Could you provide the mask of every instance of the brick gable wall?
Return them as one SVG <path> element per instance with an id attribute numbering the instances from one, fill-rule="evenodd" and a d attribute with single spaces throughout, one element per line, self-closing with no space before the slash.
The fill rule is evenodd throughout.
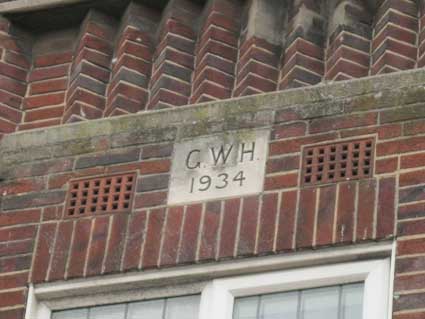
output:
<path id="1" fill-rule="evenodd" d="M 1 158 L 0 269 L 0 313 L 3 318 L 22 318 L 28 283 L 40 283 L 68 279 L 205 262 L 215 262 L 236 258 L 278 254 L 290 254 L 298 251 L 397 239 L 397 252 L 394 303 L 394 318 L 415 318 L 422 315 L 423 301 L 422 285 L 424 234 L 423 218 L 424 212 L 425 156 L 425 133 L 422 107 L 425 79 L 423 70 L 412 72 L 306 89 L 194 106 L 188 109 L 141 114 L 11 135 L 4 138 L 0 150 Z M 166 206 L 173 146 L 180 137 L 188 138 L 236 129 L 252 129 L 269 126 L 271 130 L 263 192 L 258 195 L 174 206 Z M 300 182 L 302 146 L 357 140 L 372 138 L 375 144 L 374 172 L 371 177 L 322 185 L 305 186 Z M 65 202 L 69 179 L 121 173 L 135 172 L 137 181 L 131 213 L 100 214 L 71 218 L 65 216 Z M 207 111 L 208 117 L 200 116 Z"/>
<path id="2" fill-rule="evenodd" d="M 393 319 L 413 319 L 425 317 L 425 223 L 425 89 L 425 74 L 422 68 L 423 3 L 410 1 L 380 1 L 374 9 L 363 1 L 337 1 L 330 13 L 316 1 L 298 1 L 273 11 L 278 1 L 243 1 L 211 0 L 204 7 L 186 0 L 175 0 L 162 12 L 132 2 L 120 21 L 92 9 L 77 32 L 67 33 L 65 44 L 49 46 L 51 33 L 36 38 L 1 18 L 0 27 L 0 319 L 23 319 L 29 285 L 88 277 L 278 254 L 287 255 L 302 251 L 386 241 L 397 241 Z M 185 205 L 167 205 L 173 149 L 181 139 L 239 130 L 252 130 L 269 127 L 270 132 L 263 191 L 257 195 L 214 200 Z M 304 185 L 303 149 L 307 146 L 366 139 L 373 140 L 373 173 L 364 178 L 321 184 Z M 131 211 L 67 217 L 69 180 L 129 172 L 137 175 Z M 181 108 L 186 103 L 207 103 Z"/>

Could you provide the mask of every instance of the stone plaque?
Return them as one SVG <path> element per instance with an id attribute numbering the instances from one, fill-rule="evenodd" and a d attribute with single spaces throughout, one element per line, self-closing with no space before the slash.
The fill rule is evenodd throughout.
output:
<path id="1" fill-rule="evenodd" d="M 259 130 L 241 131 L 203 137 L 176 143 L 173 158 L 168 204 L 178 204 L 253 194 L 262 192 L 265 170 L 265 165 L 268 147 L 269 130 Z"/>

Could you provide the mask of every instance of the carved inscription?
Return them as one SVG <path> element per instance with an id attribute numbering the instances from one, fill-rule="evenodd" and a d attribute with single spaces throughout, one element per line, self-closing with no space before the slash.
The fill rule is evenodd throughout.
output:
<path id="1" fill-rule="evenodd" d="M 211 199 L 245 195 L 258 193 L 262 191 L 268 139 L 268 130 L 258 130 L 247 132 L 243 131 L 198 138 L 176 144 L 174 153 L 169 198 L 169 204 L 177 204 Z"/>

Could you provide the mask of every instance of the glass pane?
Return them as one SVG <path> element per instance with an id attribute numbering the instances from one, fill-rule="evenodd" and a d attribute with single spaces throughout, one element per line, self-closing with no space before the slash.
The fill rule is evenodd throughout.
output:
<path id="1" fill-rule="evenodd" d="M 164 300 L 156 300 L 150 301 L 140 302 L 129 304 L 128 308 L 127 319 L 162 319 L 164 307 Z"/>
<path id="2" fill-rule="evenodd" d="M 260 297 L 249 297 L 245 298 L 235 299 L 234 312 L 234 319 L 257 319 L 259 301 Z"/>
<path id="3" fill-rule="evenodd" d="M 76 309 L 72 310 L 69 310 L 57 312 L 54 312 L 52 316 L 52 319 L 87 319 L 88 309 Z"/>
<path id="4" fill-rule="evenodd" d="M 300 319 L 338 319 L 339 291 L 340 287 L 329 287 L 331 288 L 326 288 L 306 290 L 301 292 L 301 296 Z"/>
<path id="5" fill-rule="evenodd" d="M 125 310 L 126 304 L 119 304 L 117 305 L 113 305 L 105 306 L 90 308 L 89 317 L 91 319 L 125 319 Z"/>
<path id="6" fill-rule="evenodd" d="M 193 296 L 173 298 L 167 299 L 166 302 L 165 319 L 198 319 L 199 312 L 200 296 Z"/>
<path id="7" fill-rule="evenodd" d="M 270 295 L 266 295 L 261 297 L 260 306 L 259 319 L 297 319 L 297 314 L 298 298 L 299 292 L 293 292 L 291 293 L 283 293 Z"/>
<path id="8" fill-rule="evenodd" d="M 361 319 L 363 316 L 363 296 L 364 284 L 355 284 L 353 285 L 347 285 L 343 287 L 342 292 L 342 298 L 341 302 L 342 310 L 343 317 L 340 319 Z"/>

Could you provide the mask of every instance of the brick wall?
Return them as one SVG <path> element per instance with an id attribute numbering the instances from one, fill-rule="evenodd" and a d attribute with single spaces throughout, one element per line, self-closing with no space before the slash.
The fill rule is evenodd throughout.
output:
<path id="1" fill-rule="evenodd" d="M 180 110 L 152 112 L 91 122 L 87 122 L 5 136 L 0 145 L 0 203 L 0 318 L 21 319 L 25 306 L 28 283 L 38 283 L 139 270 L 143 270 L 264 255 L 289 254 L 298 251 L 397 239 L 397 252 L 394 303 L 394 319 L 421 318 L 424 309 L 425 231 L 424 217 L 425 151 L 424 92 L 425 72 L 419 70 L 342 83 L 226 101 L 203 104 Z M 180 206 L 168 206 L 166 202 L 174 143 L 182 138 L 188 138 L 236 129 L 252 129 L 269 127 L 271 131 L 263 192 L 257 195 L 210 201 Z M 301 161 L 303 146 L 365 139 L 370 137 L 374 144 L 373 174 L 368 177 L 319 185 L 304 185 L 301 179 L 302 172 Z M 133 205 L 130 213 L 87 214 L 78 218 L 65 214 L 66 193 L 71 179 L 134 171 L 137 180 Z"/>
<path id="2" fill-rule="evenodd" d="M 224 99 L 318 84 L 323 82 L 344 80 L 423 67 L 423 2 L 408 0 L 365 1 L 359 0 L 332 1 L 224 0 L 208 0 L 203 4 L 189 0 L 172 0 L 161 10 L 139 3 L 130 2 L 126 8 L 111 16 L 98 9 L 89 9 L 81 24 L 69 24 L 60 31 L 78 34 L 62 45 L 56 45 L 54 38 L 55 27 L 40 34 L 27 25 L 23 29 L 12 15 L 2 19 L 0 29 L 1 68 L 0 97 L 0 136 L 16 131 L 157 109 L 169 108 L 207 101 Z"/>

